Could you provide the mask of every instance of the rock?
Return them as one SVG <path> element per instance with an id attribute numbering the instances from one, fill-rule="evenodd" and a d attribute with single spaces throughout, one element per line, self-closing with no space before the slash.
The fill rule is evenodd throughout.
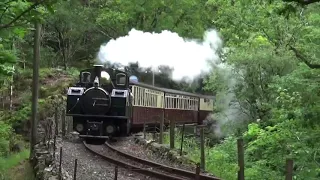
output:
<path id="1" fill-rule="evenodd" d="M 47 179 L 49 180 L 59 180 L 59 177 L 57 176 L 52 176 Z"/>
<path id="2" fill-rule="evenodd" d="M 193 160 L 188 159 L 185 152 L 184 151 L 181 157 L 180 154 L 177 150 L 174 150 L 170 149 L 169 145 L 161 144 L 159 144 L 156 142 L 144 139 L 143 136 L 135 136 L 134 139 L 135 143 L 142 145 L 149 149 L 154 153 L 164 158 L 169 158 L 170 161 L 182 164 L 185 164 L 196 165 L 196 162 L 191 161 Z"/>
<path id="3" fill-rule="evenodd" d="M 48 172 L 51 172 L 53 170 L 53 166 L 49 167 L 46 167 L 44 170 Z"/>

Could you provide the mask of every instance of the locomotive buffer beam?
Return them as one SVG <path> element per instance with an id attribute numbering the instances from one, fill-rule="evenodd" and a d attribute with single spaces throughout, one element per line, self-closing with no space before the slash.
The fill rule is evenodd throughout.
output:
<path id="1" fill-rule="evenodd" d="M 84 138 L 100 138 L 105 139 L 109 137 L 107 136 L 102 136 L 102 134 L 103 122 L 89 121 L 87 121 L 87 134 L 85 135 L 79 135 L 79 137 Z"/>

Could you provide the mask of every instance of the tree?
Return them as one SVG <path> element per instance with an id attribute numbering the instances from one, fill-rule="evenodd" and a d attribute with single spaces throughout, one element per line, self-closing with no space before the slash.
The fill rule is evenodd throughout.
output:
<path id="1" fill-rule="evenodd" d="M 41 27 L 40 22 L 35 22 L 34 44 L 34 53 L 33 72 L 33 79 L 32 88 L 33 86 L 32 93 L 32 111 L 31 128 L 32 128 L 31 132 L 30 151 L 30 159 L 33 159 L 34 153 L 34 146 L 36 145 L 37 139 L 37 126 L 38 122 L 37 117 L 38 100 L 39 86 L 39 71 L 40 51 L 40 35 Z"/>
<path id="2" fill-rule="evenodd" d="M 102 32 L 104 32 L 110 39 L 125 35 L 131 28 L 151 32 L 159 32 L 162 30 L 170 30 L 179 33 L 182 37 L 202 38 L 203 33 L 208 27 L 210 20 L 210 13 L 204 9 L 209 8 L 205 6 L 205 1 L 197 0 L 184 0 L 172 2 L 170 1 L 143 1 L 139 0 L 129 1 L 119 0 L 121 1 L 114 1 L 103 4 L 96 21 Z M 99 2 L 94 0 L 94 4 Z"/>
<path id="3" fill-rule="evenodd" d="M 320 2 L 320 0 L 282 0 L 285 2 L 295 2 L 302 5 L 308 5 L 313 3 Z"/>

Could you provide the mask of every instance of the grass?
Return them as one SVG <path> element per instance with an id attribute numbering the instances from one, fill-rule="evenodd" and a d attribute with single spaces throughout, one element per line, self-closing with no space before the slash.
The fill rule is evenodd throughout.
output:
<path id="1" fill-rule="evenodd" d="M 236 157 L 236 151 L 231 154 L 225 154 L 226 151 L 223 146 L 219 148 L 219 145 L 214 147 L 209 147 L 205 142 L 205 163 L 206 171 L 214 174 L 222 179 L 231 180 L 235 179 L 237 170 L 237 161 L 233 158 Z M 185 135 L 183 145 L 183 150 L 186 154 L 185 157 L 194 162 L 200 163 L 200 145 L 197 141 L 195 137 L 186 137 Z M 180 150 L 181 138 L 181 133 L 178 131 L 175 135 L 175 148 L 178 152 Z M 236 149 L 236 143 L 232 142 L 229 147 L 225 147 L 231 152 Z M 163 139 L 165 144 L 169 144 L 170 139 L 170 135 L 166 134 Z"/>
<path id="2" fill-rule="evenodd" d="M 33 180 L 34 178 L 33 173 L 33 169 L 28 160 L 29 156 L 29 149 L 26 149 L 20 152 L 21 153 L 14 154 L 6 158 L 2 157 L 0 159 L 0 180 Z"/>

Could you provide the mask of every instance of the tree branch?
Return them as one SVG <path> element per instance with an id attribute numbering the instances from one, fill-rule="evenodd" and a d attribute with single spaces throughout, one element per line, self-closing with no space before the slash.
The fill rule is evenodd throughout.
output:
<path id="1" fill-rule="evenodd" d="M 320 69 L 320 64 L 311 64 L 302 53 L 301 53 L 295 48 L 291 46 L 289 46 L 289 49 L 293 51 L 296 57 L 305 63 L 309 68 L 314 69 Z"/>
<path id="2" fill-rule="evenodd" d="M 0 19 L 0 23 L 2 23 L 2 19 L 5 13 L 9 8 L 11 6 L 6 6 L 5 10 L 3 10 L 3 14 L 2 12 Z"/>
<path id="3" fill-rule="evenodd" d="M 302 5 L 308 5 L 313 3 L 320 2 L 320 0 L 282 0 L 285 2 L 295 2 Z"/>
<path id="4" fill-rule="evenodd" d="M 43 0 L 39 1 L 30 6 L 29 8 L 24 11 L 19 15 L 14 18 L 13 20 L 6 24 L 1 24 L 0 26 L 0 30 L 5 29 L 9 27 L 12 27 L 10 26 L 22 17 L 22 16 L 29 12 L 36 7 L 44 2 L 46 0 Z"/>

